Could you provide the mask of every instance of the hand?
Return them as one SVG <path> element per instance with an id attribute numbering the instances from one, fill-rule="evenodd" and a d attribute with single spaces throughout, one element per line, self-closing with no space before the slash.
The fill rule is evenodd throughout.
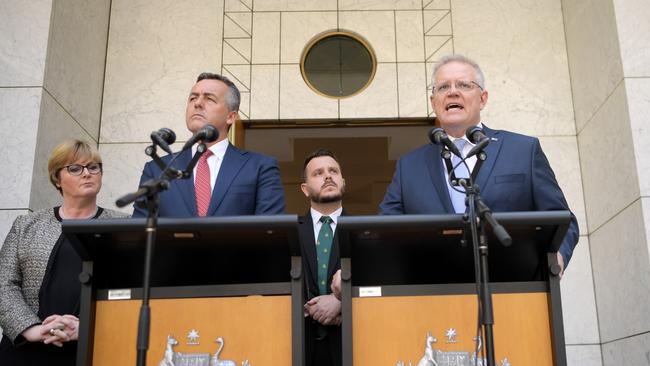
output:
<path id="1" fill-rule="evenodd" d="M 341 269 L 337 270 L 335 274 L 333 275 L 331 285 L 330 287 L 333 294 L 338 300 L 341 300 Z"/>
<path id="2" fill-rule="evenodd" d="M 327 295 L 318 296 L 308 301 L 304 306 L 307 313 L 316 321 L 323 325 L 335 325 L 340 324 L 341 302 L 334 295 L 331 294 Z"/>
<path id="3" fill-rule="evenodd" d="M 564 271 L 565 266 L 563 257 L 559 251 L 557 253 L 556 252 L 558 264 L 559 264 L 561 269 L 559 274 L 559 278 L 562 279 L 562 278 Z"/>
<path id="4" fill-rule="evenodd" d="M 79 319 L 73 315 L 65 314 L 67 315 L 53 315 L 45 319 L 42 324 L 44 328 L 42 334 L 44 337 L 43 343 L 47 344 L 53 344 L 58 346 L 62 346 L 63 342 L 73 341 L 78 339 L 78 335 Z"/>

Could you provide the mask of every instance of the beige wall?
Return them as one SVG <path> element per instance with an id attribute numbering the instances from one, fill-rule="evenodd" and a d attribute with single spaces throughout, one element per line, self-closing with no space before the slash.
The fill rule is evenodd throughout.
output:
<path id="1" fill-rule="evenodd" d="M 650 40 L 646 36 L 650 30 L 647 15 L 650 11 L 650 4 L 645 1 L 592 0 L 588 1 L 563 1 L 567 42 L 582 171 L 584 180 L 585 203 L 592 263 L 603 361 L 603 365 L 646 365 L 650 356 L 650 317 L 645 310 L 650 299 L 650 269 L 648 231 L 650 227 L 648 198 L 650 183 L 647 140 L 650 136 L 647 126 L 647 117 L 650 113 Z"/>

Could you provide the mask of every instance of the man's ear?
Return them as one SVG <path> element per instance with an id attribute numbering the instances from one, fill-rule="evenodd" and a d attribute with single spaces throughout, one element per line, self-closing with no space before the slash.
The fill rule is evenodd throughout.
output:
<path id="1" fill-rule="evenodd" d="M 307 189 L 307 184 L 305 183 L 301 183 L 300 186 L 301 190 L 305 196 L 305 197 L 309 197 L 309 193 Z"/>

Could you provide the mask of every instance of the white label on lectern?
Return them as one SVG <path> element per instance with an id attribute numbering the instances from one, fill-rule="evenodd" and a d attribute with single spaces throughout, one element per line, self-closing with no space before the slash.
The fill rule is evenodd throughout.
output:
<path id="1" fill-rule="evenodd" d="M 360 287 L 359 290 L 359 297 L 380 297 L 382 296 L 381 287 L 377 286 L 378 287 Z"/>
<path id="2" fill-rule="evenodd" d="M 108 290 L 108 300 L 126 300 L 131 299 L 131 290 L 129 289 L 116 289 L 112 290 Z"/>

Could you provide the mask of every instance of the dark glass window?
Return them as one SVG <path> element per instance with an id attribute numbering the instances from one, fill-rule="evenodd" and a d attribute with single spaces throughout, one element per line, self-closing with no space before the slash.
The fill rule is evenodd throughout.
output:
<path id="1" fill-rule="evenodd" d="M 371 50 L 359 39 L 351 35 L 338 33 L 333 33 L 322 37 L 313 42 L 304 54 L 301 66 L 304 79 L 311 88 L 329 97 L 341 98 L 353 95 L 364 89 L 372 80 L 375 70 L 375 59 Z"/>

